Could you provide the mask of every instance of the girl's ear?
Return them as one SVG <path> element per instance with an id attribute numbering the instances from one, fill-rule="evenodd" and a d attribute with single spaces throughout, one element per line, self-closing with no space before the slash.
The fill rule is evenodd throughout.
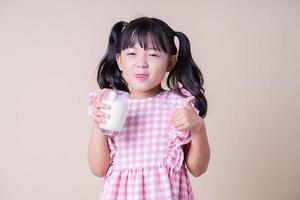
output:
<path id="1" fill-rule="evenodd" d="M 123 71 L 121 64 L 121 57 L 120 53 L 117 53 L 116 56 L 116 61 L 118 65 L 118 68 L 121 70 L 119 71 Z"/>
<path id="2" fill-rule="evenodd" d="M 175 55 L 173 55 L 169 57 L 169 64 L 167 68 L 167 72 L 170 72 L 174 67 L 177 61 L 177 56 Z"/>

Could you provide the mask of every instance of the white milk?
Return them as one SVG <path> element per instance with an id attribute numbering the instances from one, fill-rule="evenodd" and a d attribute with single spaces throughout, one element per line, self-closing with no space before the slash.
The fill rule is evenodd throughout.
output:
<path id="1" fill-rule="evenodd" d="M 111 108 L 109 109 L 103 109 L 102 111 L 110 115 L 110 116 L 106 121 L 105 123 L 101 123 L 101 125 L 100 125 L 102 129 L 118 131 L 121 131 L 124 125 L 126 118 L 127 115 L 128 105 L 127 101 L 121 100 L 112 101 L 102 100 L 103 103 L 110 105 Z"/>

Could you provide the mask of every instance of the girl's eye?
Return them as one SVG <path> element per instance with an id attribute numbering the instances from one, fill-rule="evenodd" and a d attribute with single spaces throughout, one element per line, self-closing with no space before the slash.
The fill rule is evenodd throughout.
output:
<path id="1" fill-rule="evenodd" d="M 149 55 L 154 57 L 158 57 L 158 55 L 156 54 L 149 54 Z"/>
<path id="2" fill-rule="evenodd" d="M 129 53 L 126 55 L 135 55 L 135 53 Z"/>

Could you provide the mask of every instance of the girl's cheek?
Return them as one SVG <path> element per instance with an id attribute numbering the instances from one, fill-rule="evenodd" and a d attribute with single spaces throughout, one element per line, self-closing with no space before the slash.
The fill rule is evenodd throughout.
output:
<path id="1" fill-rule="evenodd" d="M 128 78 L 128 76 L 127 71 L 123 71 L 122 75 L 125 80 L 129 79 Z"/>
<path id="2" fill-rule="evenodd" d="M 128 68 L 132 67 L 132 66 L 134 63 L 134 61 L 132 60 L 127 60 L 123 63 L 124 67 Z"/>

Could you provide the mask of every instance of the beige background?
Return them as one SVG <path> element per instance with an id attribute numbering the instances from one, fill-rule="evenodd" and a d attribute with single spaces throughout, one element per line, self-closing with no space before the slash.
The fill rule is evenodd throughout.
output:
<path id="1" fill-rule="evenodd" d="M 100 1 L 92 0 L 20 1 L 0 0 L 0 85 L 1 89 L 0 136 L 0 200 L 40 200 L 65 199 L 70 200 L 97 199 L 99 194 L 100 180 L 91 174 L 88 168 L 86 153 L 90 131 L 90 120 L 87 114 L 88 93 L 96 89 L 96 67 L 106 48 L 109 31 L 113 24 L 120 20 L 129 20 L 144 15 L 163 19 L 176 30 L 186 32 L 191 42 L 193 55 L 204 74 L 206 93 L 209 105 L 206 121 L 212 154 L 209 169 L 204 175 L 198 178 L 191 177 L 196 199 L 215 200 L 300 200 L 300 133 L 300 88 L 299 70 L 300 60 L 300 1 L 212 1 L 145 1 Z"/>

